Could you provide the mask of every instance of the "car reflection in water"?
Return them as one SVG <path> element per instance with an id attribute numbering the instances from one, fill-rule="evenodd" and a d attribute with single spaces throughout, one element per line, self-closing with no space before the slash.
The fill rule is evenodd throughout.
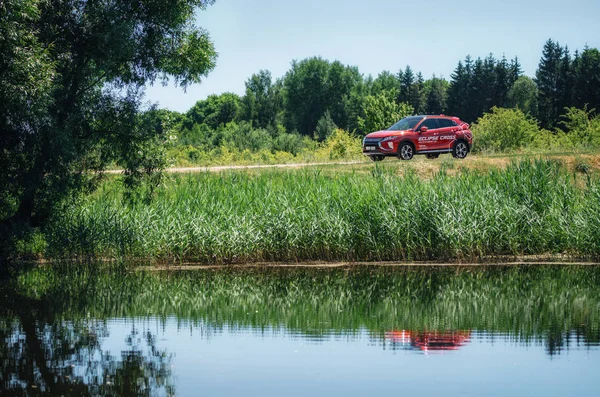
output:
<path id="1" fill-rule="evenodd" d="M 443 331 L 411 331 L 403 330 L 401 331 L 390 331 L 385 333 L 385 340 L 391 342 L 393 350 L 398 350 L 402 349 L 409 350 L 418 350 L 423 352 L 457 350 L 464 346 L 470 342 L 471 330 Z"/>

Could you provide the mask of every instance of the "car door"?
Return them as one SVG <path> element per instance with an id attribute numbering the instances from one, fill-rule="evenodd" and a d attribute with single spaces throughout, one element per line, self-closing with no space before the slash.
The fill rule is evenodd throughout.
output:
<path id="1" fill-rule="evenodd" d="M 420 131 L 422 127 L 427 127 L 427 131 L 419 133 L 418 143 L 417 147 L 417 151 L 422 151 L 435 150 L 439 145 L 438 127 L 437 120 L 433 118 L 429 119 L 429 118 L 423 121 L 418 128 L 418 131 Z"/>
<path id="2" fill-rule="evenodd" d="M 441 118 L 437 120 L 438 122 L 438 129 L 437 134 L 439 138 L 439 149 L 451 149 L 453 144 L 456 139 L 456 133 L 458 129 L 457 123 L 450 119 Z"/>

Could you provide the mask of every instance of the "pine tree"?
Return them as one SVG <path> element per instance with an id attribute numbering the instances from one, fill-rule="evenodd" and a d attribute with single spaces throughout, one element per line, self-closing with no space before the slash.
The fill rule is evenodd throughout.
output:
<path id="1" fill-rule="evenodd" d="M 410 66 L 407 65 L 405 70 L 400 81 L 401 81 L 399 98 L 398 103 L 410 103 L 413 95 L 412 93 L 414 86 L 415 80 L 415 76 Z"/>
<path id="2" fill-rule="evenodd" d="M 573 86 L 574 82 L 573 69 L 573 63 L 570 56 L 569 51 L 566 45 L 563 51 L 563 56 L 560 62 L 557 83 L 557 87 L 559 94 L 559 102 L 557 106 L 559 112 L 559 116 L 563 114 L 565 108 L 573 105 Z"/>
<path id="3" fill-rule="evenodd" d="M 423 92 L 424 79 L 420 71 L 416 79 L 411 88 L 409 101 L 408 103 L 413 107 L 414 111 L 418 114 L 423 112 L 424 108 L 423 103 L 424 103 Z"/>
<path id="4" fill-rule="evenodd" d="M 472 121 L 467 119 L 466 102 L 466 96 L 468 95 L 469 77 L 468 71 L 463 65 L 462 61 L 459 61 L 458 66 L 451 75 L 451 81 L 448 88 L 447 99 L 447 108 L 449 113 L 467 121 Z"/>
<path id="5" fill-rule="evenodd" d="M 508 87 L 512 87 L 517 80 L 523 75 L 523 71 L 520 63 L 517 56 L 515 56 L 515 57 L 510 63 L 508 77 Z"/>
<path id="6" fill-rule="evenodd" d="M 559 90 L 559 83 L 560 67 L 562 62 L 563 50 L 559 43 L 549 39 L 544 46 L 543 52 L 536 75 L 536 83 L 538 86 L 539 95 L 538 102 L 538 116 L 543 127 L 548 128 L 556 126 L 560 114 L 561 94 Z"/>
<path id="7" fill-rule="evenodd" d="M 595 48 L 590 48 L 586 47 L 579 57 L 574 62 L 574 81 L 575 90 L 574 101 L 576 107 L 583 108 L 586 104 L 589 109 L 595 109 L 600 112 L 600 51 Z"/>
<path id="8" fill-rule="evenodd" d="M 495 78 L 494 82 L 493 93 L 492 106 L 503 107 L 507 107 L 507 98 L 508 92 L 511 86 L 510 81 L 510 67 L 507 60 L 504 55 L 501 60 L 495 65 Z"/>

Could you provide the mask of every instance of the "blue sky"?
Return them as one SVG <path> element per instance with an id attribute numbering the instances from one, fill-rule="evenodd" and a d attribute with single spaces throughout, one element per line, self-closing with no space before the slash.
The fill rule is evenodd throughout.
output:
<path id="1" fill-rule="evenodd" d="M 420 1 L 366 0 L 217 0 L 215 4 L 197 13 L 196 24 L 208 30 L 219 54 L 216 67 L 202 83 L 189 87 L 186 93 L 179 88 L 157 84 L 147 89 L 147 99 L 171 110 L 186 111 L 197 101 L 213 94 L 232 92 L 242 95 L 245 89 L 244 82 L 254 73 L 262 69 L 270 70 L 274 78 L 282 77 L 288 69 L 292 60 L 314 56 L 358 66 L 362 74 L 375 76 L 383 70 L 397 71 L 408 64 L 428 78 L 435 74 L 449 78 L 457 63 L 467 55 L 484 57 L 491 52 L 498 58 L 504 54 L 508 58 L 518 56 L 526 75 L 533 76 L 537 67 L 545 40 L 551 38 L 569 46 L 572 51 L 586 46 L 600 47 L 600 0 L 508 0 L 488 2 L 483 0 L 424 0 Z"/>

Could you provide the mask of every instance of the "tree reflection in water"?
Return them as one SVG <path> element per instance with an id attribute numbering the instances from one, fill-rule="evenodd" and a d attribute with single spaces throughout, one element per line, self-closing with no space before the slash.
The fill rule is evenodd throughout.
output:
<path id="1" fill-rule="evenodd" d="M 105 347 L 110 323 L 113 319 L 166 318 L 214 333 L 234 330 L 283 330 L 304 339 L 322 340 L 339 335 L 362 335 L 365 330 L 386 348 L 427 350 L 460 348 L 474 338 L 500 338 L 524 345 L 543 344 L 549 355 L 559 354 L 572 343 L 583 346 L 598 346 L 600 342 L 600 267 L 525 266 L 521 267 L 399 268 L 360 266 L 336 269 L 268 268 L 167 272 L 108 271 L 105 267 L 76 265 L 72 266 L 40 267 L 20 271 L 8 280 L 0 281 L 0 375 L 0 394 L 17 395 L 134 395 L 173 394 L 172 356 L 156 348 L 156 336 L 142 328 L 131 327 L 124 351 L 116 354 Z M 396 334 L 402 330 L 411 330 L 403 335 Z"/>
<path id="2" fill-rule="evenodd" d="M 0 390 L 2 395 L 136 396 L 147 396 L 157 394 L 174 395 L 170 355 L 156 348 L 155 337 L 148 331 L 140 331 L 134 324 L 126 340 L 127 348 L 117 356 L 102 348 L 101 340 L 109 335 L 106 321 L 94 319 L 67 321 L 57 318 L 46 301 L 33 299 L 20 295 L 17 291 L 4 289 L 0 292 L 4 299 L 0 305 L 0 340 L 4 342 L 0 344 Z"/>

